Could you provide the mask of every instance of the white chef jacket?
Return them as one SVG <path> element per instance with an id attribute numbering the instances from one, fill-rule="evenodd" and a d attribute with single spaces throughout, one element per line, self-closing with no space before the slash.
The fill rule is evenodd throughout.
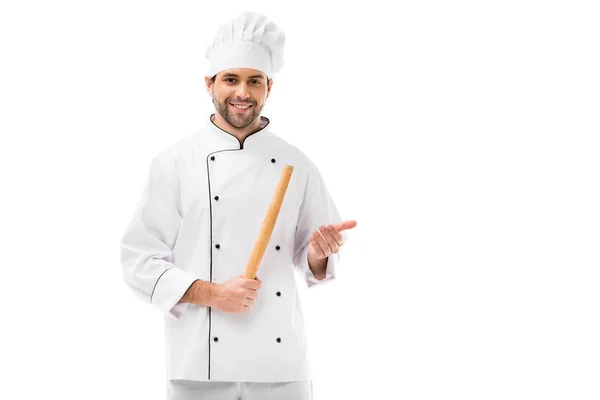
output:
<path id="1" fill-rule="evenodd" d="M 320 173 L 304 153 L 271 132 L 269 119 L 261 116 L 261 129 L 245 138 L 242 146 L 236 137 L 214 125 L 211 114 L 199 132 L 187 136 L 160 152 L 152 159 L 148 179 L 134 214 L 121 240 L 121 261 L 125 283 L 138 295 L 164 313 L 168 378 L 202 381 L 273 382 L 312 380 L 302 309 L 294 275 L 294 268 L 301 272 L 309 288 L 313 285 L 334 279 L 340 253 L 329 256 L 325 279 L 317 281 L 309 267 L 307 257 L 311 234 L 321 226 L 342 221 Z M 220 284 L 244 273 L 285 164 L 293 166 L 294 170 L 269 242 L 257 274 L 262 281 L 258 297 L 248 313 L 227 313 L 214 308 L 179 301 L 190 285 L 197 279 Z"/>

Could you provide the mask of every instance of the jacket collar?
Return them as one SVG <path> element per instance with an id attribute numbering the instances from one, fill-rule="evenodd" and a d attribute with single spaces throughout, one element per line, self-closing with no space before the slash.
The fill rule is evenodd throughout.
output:
<path id="1" fill-rule="evenodd" d="M 212 120 L 215 114 L 211 113 L 207 119 L 205 126 L 205 134 L 210 141 L 220 146 L 224 146 L 228 148 L 235 149 L 246 148 L 258 145 L 261 141 L 264 138 L 270 134 L 270 121 L 268 117 L 260 116 L 261 123 L 260 124 L 261 129 L 249 135 L 243 140 L 243 144 L 241 146 L 238 139 L 232 134 L 218 127 Z"/>

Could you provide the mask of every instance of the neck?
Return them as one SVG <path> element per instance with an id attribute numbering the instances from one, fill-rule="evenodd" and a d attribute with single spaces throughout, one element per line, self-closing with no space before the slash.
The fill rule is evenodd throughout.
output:
<path id="1" fill-rule="evenodd" d="M 221 129 L 233 135 L 242 143 L 246 137 L 255 132 L 261 129 L 260 127 L 261 123 L 261 118 L 260 116 L 248 126 L 243 128 L 239 128 L 234 126 L 229 123 L 216 111 L 213 118 L 211 119 L 213 123 Z"/>

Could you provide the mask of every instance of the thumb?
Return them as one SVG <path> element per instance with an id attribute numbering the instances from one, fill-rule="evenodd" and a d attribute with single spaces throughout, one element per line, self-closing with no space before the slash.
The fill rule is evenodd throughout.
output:
<path id="1" fill-rule="evenodd" d="M 357 222 L 354 220 L 348 220 L 340 223 L 332 224 L 335 229 L 339 231 L 348 230 L 346 229 L 351 229 L 357 226 Z"/>

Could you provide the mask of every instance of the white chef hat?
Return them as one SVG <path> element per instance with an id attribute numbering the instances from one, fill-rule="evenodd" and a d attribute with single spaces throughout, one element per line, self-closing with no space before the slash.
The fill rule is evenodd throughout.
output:
<path id="1" fill-rule="evenodd" d="M 227 24 L 220 25 L 213 43 L 206 48 L 204 56 L 208 59 L 209 67 L 208 75 L 212 77 L 221 71 L 233 68 L 250 68 L 262 71 L 270 78 L 281 70 L 283 62 L 285 35 L 282 30 L 266 16 L 250 12 L 243 12 Z"/>

